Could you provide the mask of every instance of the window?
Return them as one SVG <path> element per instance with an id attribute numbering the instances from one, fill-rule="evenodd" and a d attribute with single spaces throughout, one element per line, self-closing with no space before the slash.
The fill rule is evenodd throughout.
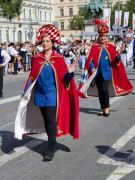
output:
<path id="1" fill-rule="evenodd" d="M 42 21 L 42 12 L 40 10 L 40 21 Z"/>
<path id="2" fill-rule="evenodd" d="M 69 16 L 73 16 L 73 8 L 69 8 Z"/>
<path id="3" fill-rule="evenodd" d="M 15 42 L 15 30 L 13 30 L 13 42 Z"/>
<path id="4" fill-rule="evenodd" d="M 20 42 L 21 44 L 22 40 L 22 32 L 20 31 L 18 31 L 18 42 Z"/>
<path id="5" fill-rule="evenodd" d="M 27 31 L 25 31 L 25 41 L 27 41 Z"/>
<path id="6" fill-rule="evenodd" d="M 50 21 L 51 23 L 51 12 L 49 12 Z"/>
<path id="7" fill-rule="evenodd" d="M 45 23 L 47 20 L 47 13 L 45 11 Z"/>
<path id="8" fill-rule="evenodd" d="M 64 22 L 61 22 L 61 30 L 64 30 Z"/>
<path id="9" fill-rule="evenodd" d="M 31 10 L 29 10 L 29 18 L 31 21 Z"/>
<path id="10" fill-rule="evenodd" d="M 26 13 L 25 9 L 23 9 L 23 14 L 25 20 L 26 17 Z"/>
<path id="11" fill-rule="evenodd" d="M 9 41 L 9 30 L 6 30 L 6 39 L 8 43 Z"/>
<path id="12" fill-rule="evenodd" d="M 64 9 L 60 9 L 60 16 L 64 16 Z"/>

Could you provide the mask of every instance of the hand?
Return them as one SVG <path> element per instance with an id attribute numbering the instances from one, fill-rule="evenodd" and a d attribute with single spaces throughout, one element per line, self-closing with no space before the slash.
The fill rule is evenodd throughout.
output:
<path id="1" fill-rule="evenodd" d="M 94 68 L 91 70 L 92 74 L 94 73 L 96 69 Z"/>
<path id="2" fill-rule="evenodd" d="M 75 71 L 76 69 L 79 58 L 77 58 L 75 62 L 74 60 L 74 63 L 69 65 L 68 68 L 68 72 L 71 73 Z"/>
<path id="3" fill-rule="evenodd" d="M 4 65 L 0 64 L 0 68 L 1 67 Z"/>

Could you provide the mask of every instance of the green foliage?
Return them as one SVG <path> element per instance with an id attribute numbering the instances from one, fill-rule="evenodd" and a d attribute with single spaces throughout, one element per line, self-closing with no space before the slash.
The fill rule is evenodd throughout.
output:
<path id="1" fill-rule="evenodd" d="M 73 18 L 70 22 L 70 29 L 76 30 L 74 29 L 78 30 L 82 30 L 83 28 L 83 26 L 84 22 L 83 24 L 84 17 L 82 16 L 76 15 L 78 16 L 73 16 Z"/>
<path id="2" fill-rule="evenodd" d="M 0 0 L 0 9 L 1 7 L 0 15 L 10 20 L 11 20 L 16 16 L 20 15 L 21 11 L 21 7 L 22 3 L 23 0 Z"/>

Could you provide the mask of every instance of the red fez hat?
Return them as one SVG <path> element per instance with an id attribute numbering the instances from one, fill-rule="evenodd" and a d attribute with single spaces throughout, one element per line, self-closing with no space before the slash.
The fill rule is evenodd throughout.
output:
<path id="1" fill-rule="evenodd" d="M 108 26 L 103 20 L 99 19 L 93 19 L 92 22 L 93 24 L 97 25 L 99 35 L 104 35 L 109 33 L 109 27 Z"/>
<path id="2" fill-rule="evenodd" d="M 48 37 L 53 41 L 57 43 L 60 43 L 60 35 L 59 31 L 54 25 L 50 24 L 45 24 L 47 25 L 43 25 L 38 31 L 36 37 L 36 45 L 40 44 L 43 38 L 44 37 Z"/>

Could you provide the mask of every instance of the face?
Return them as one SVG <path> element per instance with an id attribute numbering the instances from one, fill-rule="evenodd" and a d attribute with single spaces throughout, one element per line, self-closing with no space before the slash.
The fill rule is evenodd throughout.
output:
<path id="1" fill-rule="evenodd" d="M 47 51 L 52 49 L 53 44 L 50 38 L 48 37 L 44 37 L 42 40 L 42 45 L 44 50 Z"/>
<path id="2" fill-rule="evenodd" d="M 98 39 L 100 44 L 104 44 L 108 42 L 108 37 L 106 35 L 102 35 L 101 37 L 100 35 Z"/>

